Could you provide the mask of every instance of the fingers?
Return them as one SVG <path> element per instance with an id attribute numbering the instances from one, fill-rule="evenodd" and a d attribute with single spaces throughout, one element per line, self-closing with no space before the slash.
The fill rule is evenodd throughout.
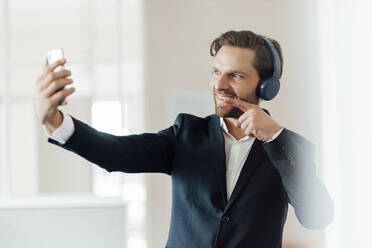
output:
<path id="1" fill-rule="evenodd" d="M 231 104 L 237 107 L 243 111 L 245 112 L 251 108 L 257 106 L 254 104 L 252 104 L 236 98 L 226 97 L 224 97 L 224 102 L 228 104 Z"/>
<path id="2" fill-rule="evenodd" d="M 62 100 L 63 100 L 68 96 L 72 94 L 75 90 L 75 89 L 76 88 L 72 87 L 68 89 L 65 89 L 58 91 L 50 98 L 50 102 L 52 106 L 58 106 Z"/>
<path id="3" fill-rule="evenodd" d="M 42 74 L 41 75 L 42 78 L 45 78 L 48 74 L 49 73 L 54 71 L 58 66 L 62 66 L 66 63 L 66 59 L 64 58 L 60 60 L 59 60 L 54 63 L 50 65 L 49 66 L 48 60 L 49 59 L 45 58 L 45 61 Z"/>
<path id="4" fill-rule="evenodd" d="M 39 119 L 43 124 L 50 121 L 55 117 L 58 107 L 63 100 L 74 92 L 75 88 L 64 89 L 64 87 L 69 84 L 73 83 L 72 79 L 68 78 L 72 73 L 68 70 L 54 71 L 58 66 L 62 66 L 66 63 L 66 59 L 62 59 L 50 65 L 48 62 L 47 58 L 45 58 L 43 70 L 42 74 L 38 78 L 36 82 L 34 101 L 35 101 L 36 113 Z"/>
<path id="5" fill-rule="evenodd" d="M 240 128 L 244 130 L 248 127 L 250 120 L 246 119 L 242 122 L 240 122 Z"/>
<path id="6" fill-rule="evenodd" d="M 45 79 L 41 81 L 39 86 L 41 91 L 42 90 L 43 90 L 49 86 L 52 82 L 63 78 L 66 78 L 71 75 L 71 71 L 67 70 L 61 70 L 63 71 L 56 72 L 52 72 L 48 73 Z"/>
<path id="7" fill-rule="evenodd" d="M 248 136 L 255 137 L 264 142 L 272 137 L 270 130 L 269 132 L 267 126 L 271 124 L 267 121 L 263 122 L 260 118 L 256 116 L 256 112 L 254 111 L 248 111 L 252 113 L 248 115 L 247 115 L 243 121 L 238 120 L 237 126 L 241 128 L 244 132 L 244 134 Z"/>
<path id="8" fill-rule="evenodd" d="M 255 113 L 251 110 L 247 110 L 249 111 L 243 113 L 238 119 L 237 125 L 241 125 L 244 121 L 245 120 L 249 117 L 253 115 Z"/>
<path id="9" fill-rule="evenodd" d="M 50 65 L 47 66 L 47 71 L 49 72 L 53 72 L 58 66 L 62 66 L 66 63 L 66 59 L 64 58 L 63 58 L 59 60 Z"/>
<path id="10" fill-rule="evenodd" d="M 49 75 L 50 73 L 54 73 L 54 71 L 58 66 L 62 66 L 67 63 L 65 58 L 61 59 L 50 65 L 49 65 L 47 56 L 44 61 L 44 64 L 43 71 L 41 74 L 37 79 L 37 84 L 40 84 L 45 81 L 43 80 L 46 79 Z M 45 87 L 45 85 L 42 86 Z"/>
<path id="11" fill-rule="evenodd" d="M 244 131 L 245 135 L 250 136 L 252 137 L 257 135 L 257 130 L 252 127 L 248 121 L 245 122 L 241 125 L 245 127 L 242 127 L 242 128 Z"/>
<path id="12" fill-rule="evenodd" d="M 49 97 L 53 95 L 54 93 L 62 88 L 66 87 L 65 86 L 73 83 L 73 80 L 68 78 L 64 78 L 56 80 L 49 84 L 50 85 L 46 88 L 44 93 L 46 97 Z"/>

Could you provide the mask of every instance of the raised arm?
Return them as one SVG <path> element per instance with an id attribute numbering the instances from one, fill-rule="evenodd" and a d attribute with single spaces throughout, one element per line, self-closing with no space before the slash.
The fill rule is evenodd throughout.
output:
<path id="1" fill-rule="evenodd" d="M 120 171 L 129 173 L 152 172 L 171 174 L 171 165 L 179 131 L 182 125 L 183 115 L 179 114 L 174 125 L 157 133 L 145 133 L 136 135 L 118 136 L 98 131 L 90 126 L 72 117 L 75 131 L 70 138 L 63 144 L 50 138 L 47 140 L 50 142 L 79 155 L 91 162 L 109 171 Z"/>
<path id="2" fill-rule="evenodd" d="M 65 86 L 73 82 L 69 77 L 72 73 L 68 70 L 64 70 L 57 72 L 54 71 L 57 67 L 65 64 L 67 60 L 63 59 L 51 65 L 46 61 L 41 74 L 36 81 L 35 88 L 35 108 L 38 119 L 44 126 L 49 136 L 52 137 L 56 130 L 64 130 L 61 135 L 57 135 L 61 139 L 55 139 L 49 138 L 48 141 L 73 152 L 109 171 L 120 171 L 132 173 L 139 172 L 158 172 L 170 174 L 174 148 L 176 145 L 177 136 L 183 119 L 183 115 L 178 116 L 173 126 L 157 133 L 146 133 L 137 135 L 121 136 L 117 136 L 98 131 L 86 124 L 74 118 L 68 117 L 68 122 L 64 122 L 67 128 L 60 128 L 64 121 L 64 116 L 58 108 L 63 99 L 75 92 L 75 88 L 65 89 Z"/>

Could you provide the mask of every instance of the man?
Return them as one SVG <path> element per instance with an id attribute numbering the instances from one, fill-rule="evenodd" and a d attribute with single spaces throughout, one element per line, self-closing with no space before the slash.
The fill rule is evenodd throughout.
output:
<path id="1" fill-rule="evenodd" d="M 53 70 L 67 61 L 63 60 L 53 65 L 45 65 L 43 74 L 37 79 L 35 101 L 38 118 L 44 125 L 49 135 L 49 142 L 76 153 L 110 172 L 121 171 L 130 173 L 147 172 L 160 172 L 172 176 L 172 214 L 170 231 L 166 247 L 219 247 L 223 248 L 230 247 L 281 247 L 283 228 L 286 219 L 288 203 L 292 205 L 300 222 L 304 227 L 317 229 L 327 226 L 333 219 L 333 204 L 324 186 L 316 176 L 314 160 L 315 146 L 303 137 L 281 126 L 264 110 L 259 107 L 260 97 L 267 98 L 261 90 L 263 82 L 269 82 L 269 99 L 275 96 L 279 87 L 270 88 L 275 80 L 280 77 L 282 69 L 282 58 L 279 44 L 273 39 L 268 39 L 248 31 L 228 31 L 213 41 L 210 52 L 215 57 L 211 81 L 211 87 L 215 103 L 216 114 L 202 118 L 187 114 L 179 114 L 173 126 L 159 132 L 125 136 L 116 136 L 97 131 L 86 124 L 58 110 L 59 102 L 74 92 L 74 88 L 59 90 L 73 81 L 67 78 L 72 74 L 66 70 L 54 74 Z"/>

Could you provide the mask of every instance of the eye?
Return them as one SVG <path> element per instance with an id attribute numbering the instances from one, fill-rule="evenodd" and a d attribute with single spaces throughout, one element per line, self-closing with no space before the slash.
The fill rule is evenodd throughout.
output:
<path id="1" fill-rule="evenodd" d="M 231 76 L 234 78 L 239 78 L 237 79 L 243 78 L 243 76 L 239 74 L 235 73 L 234 72 Z"/>
<path id="2" fill-rule="evenodd" d="M 216 70 L 212 70 L 211 72 L 211 76 L 216 75 L 220 75 L 220 72 Z"/>

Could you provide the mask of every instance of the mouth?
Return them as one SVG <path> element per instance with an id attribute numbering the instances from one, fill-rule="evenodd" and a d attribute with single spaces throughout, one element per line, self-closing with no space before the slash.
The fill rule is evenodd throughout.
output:
<path id="1" fill-rule="evenodd" d="M 224 99 L 229 97 L 230 98 L 236 98 L 236 97 L 228 95 L 216 94 L 215 93 L 215 98 L 217 103 L 219 104 L 217 105 L 227 105 L 225 101 L 224 100 Z"/>

